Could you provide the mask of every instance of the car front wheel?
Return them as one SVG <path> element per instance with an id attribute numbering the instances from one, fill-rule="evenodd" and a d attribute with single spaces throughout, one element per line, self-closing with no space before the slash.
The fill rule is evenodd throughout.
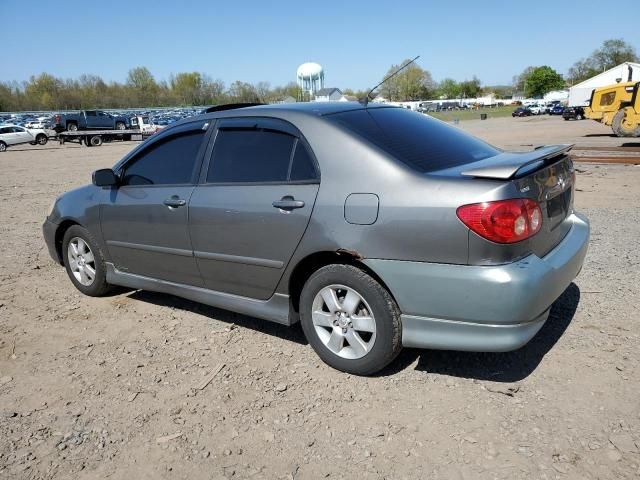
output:
<path id="1" fill-rule="evenodd" d="M 306 337 L 312 347 L 324 362 L 339 370 L 358 375 L 369 375 L 379 371 L 386 366 L 397 356 L 401 349 L 401 325 L 399 308 L 387 290 L 365 272 L 351 265 L 330 265 L 317 270 L 306 282 L 300 298 L 300 315 L 302 327 Z"/>
<path id="2" fill-rule="evenodd" d="M 72 225 L 65 233 L 62 244 L 62 249 L 64 264 L 69 277 L 76 288 L 84 294 L 90 296 L 101 296 L 107 293 L 112 287 L 106 282 L 106 269 L 103 254 L 88 230 L 78 225 Z"/>

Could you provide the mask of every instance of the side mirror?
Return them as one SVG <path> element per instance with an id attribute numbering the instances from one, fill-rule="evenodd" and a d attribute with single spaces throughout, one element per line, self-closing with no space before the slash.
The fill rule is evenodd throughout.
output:
<path id="1" fill-rule="evenodd" d="M 92 177 L 92 182 L 95 186 L 102 187 L 108 187 L 117 185 L 118 180 L 115 174 L 112 169 L 100 169 L 93 172 Z"/>

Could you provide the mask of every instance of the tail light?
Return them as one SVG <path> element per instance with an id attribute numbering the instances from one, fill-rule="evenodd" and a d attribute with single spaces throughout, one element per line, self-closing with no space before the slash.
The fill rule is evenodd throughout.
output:
<path id="1" fill-rule="evenodd" d="M 55 115 L 55 121 L 56 123 L 60 123 L 61 120 L 61 116 L 59 115 Z"/>
<path id="2" fill-rule="evenodd" d="M 473 231 L 482 237 L 497 243 L 514 243 L 527 239 L 534 235 L 540 230 L 542 223 L 542 212 L 537 202 L 529 199 L 511 199 L 505 200 L 465 205 L 458 208 L 456 213 L 460 220 Z"/>

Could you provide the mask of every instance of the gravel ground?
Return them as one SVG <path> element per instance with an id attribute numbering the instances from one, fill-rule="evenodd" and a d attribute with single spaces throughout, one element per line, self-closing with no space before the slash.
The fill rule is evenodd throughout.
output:
<path id="1" fill-rule="evenodd" d="M 113 144 L 91 149 L 53 144 L 43 147 L 15 147 L 0 156 L 0 368 L 0 478 L 38 479 L 133 478 L 216 478 L 291 479 L 321 478 L 454 479 L 630 479 L 640 477 L 640 342 L 638 316 L 640 297 L 640 214 L 640 166 L 578 164 L 577 208 L 589 215 L 593 226 L 590 250 L 582 273 L 555 303 L 548 323 L 526 347 L 512 353 L 490 354 L 407 350 L 387 369 L 376 377 L 360 378 L 337 372 L 322 364 L 306 343 L 299 327 L 288 328 L 160 294 L 120 290 L 108 298 L 84 298 L 73 287 L 62 268 L 50 261 L 39 230 L 49 204 L 57 194 L 88 181 L 91 170 L 114 164 L 133 144 Z M 462 127 L 504 146 L 543 143 L 586 141 L 615 142 L 600 125 L 590 122 L 563 123 L 557 119 L 497 119 L 484 122 L 466 122 Z"/>

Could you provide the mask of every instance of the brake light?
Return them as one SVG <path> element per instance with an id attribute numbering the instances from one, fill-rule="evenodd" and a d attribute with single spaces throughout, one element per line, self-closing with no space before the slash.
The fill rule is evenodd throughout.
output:
<path id="1" fill-rule="evenodd" d="M 542 223 L 542 212 L 537 202 L 529 199 L 511 199 L 505 200 L 465 205 L 458 208 L 456 213 L 459 219 L 474 232 L 486 239 L 499 243 L 514 243 L 527 239 L 534 235 L 540 230 Z"/>

